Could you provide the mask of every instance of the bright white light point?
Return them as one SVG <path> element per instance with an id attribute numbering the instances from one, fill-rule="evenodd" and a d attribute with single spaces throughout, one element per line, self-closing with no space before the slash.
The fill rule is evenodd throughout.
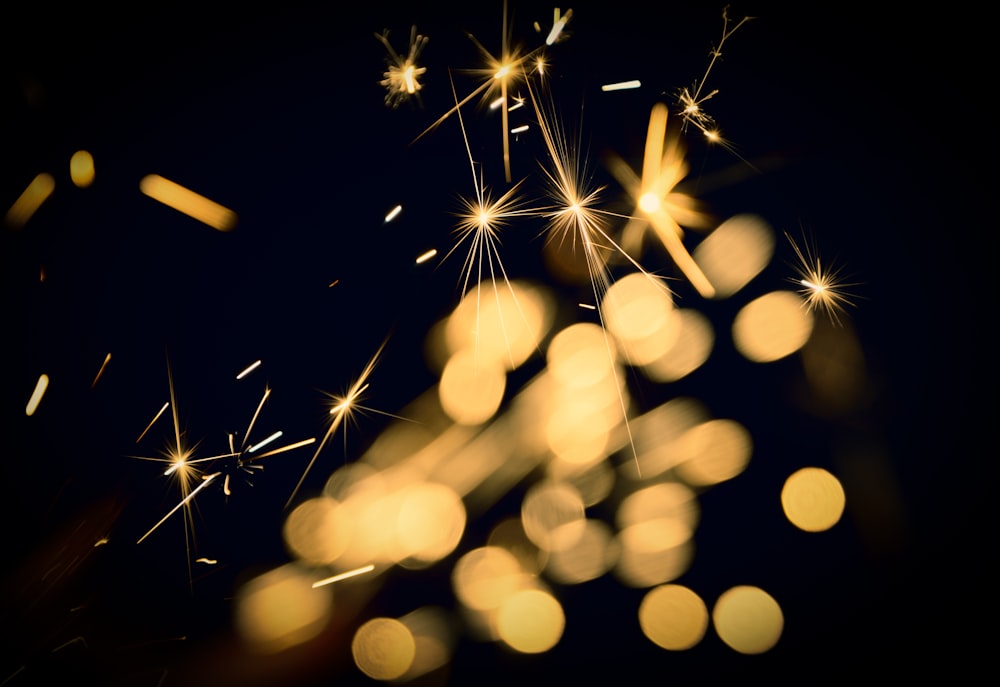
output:
<path id="1" fill-rule="evenodd" d="M 642 83 L 638 80 L 628 81 L 615 83 L 602 85 L 602 91 L 613 91 L 639 88 Z"/>
<path id="2" fill-rule="evenodd" d="M 639 199 L 638 203 L 639 207 L 643 212 L 651 214 L 657 211 L 660 207 L 660 200 L 654 193 L 650 192 L 642 195 Z"/>
<path id="3" fill-rule="evenodd" d="M 578 303 L 579 307 L 591 310 L 596 310 L 596 306 L 586 303 Z"/>
<path id="4" fill-rule="evenodd" d="M 281 437 L 283 432 L 277 431 L 259 443 L 252 446 L 248 449 L 248 452 L 251 453 Z"/>
<path id="5" fill-rule="evenodd" d="M 408 65 L 404 71 L 403 78 L 406 87 L 407 93 L 414 94 L 416 90 L 415 71 L 415 67 L 412 65 Z"/>
<path id="6" fill-rule="evenodd" d="M 312 588 L 318 588 L 338 581 L 374 570 L 374 564 L 370 564 L 365 566 L 336 575 L 317 581 L 312 584 Z"/>
<path id="7" fill-rule="evenodd" d="M 704 133 L 705 137 L 711 141 L 716 142 L 721 139 L 718 131 L 706 130 Z"/>
<path id="8" fill-rule="evenodd" d="M 513 129 L 511 129 L 511 133 L 514 134 L 521 133 L 528 130 L 530 126 L 526 125 L 522 125 L 524 126 L 517 127 Z"/>
<path id="9" fill-rule="evenodd" d="M 524 101 L 522 100 L 517 100 L 516 103 L 508 108 L 508 112 L 511 112 L 519 108 L 524 106 Z"/>
<path id="10" fill-rule="evenodd" d="M 510 65 L 502 65 L 497 71 L 493 78 L 499 80 L 504 78 L 509 75 L 511 69 Z"/>
<path id="11" fill-rule="evenodd" d="M 176 461 L 169 467 L 164 471 L 163 475 L 168 476 L 182 467 L 186 466 L 186 462 L 182 459 Z"/>
<path id="12" fill-rule="evenodd" d="M 401 205 L 396 205 L 385 217 L 384 222 L 387 223 L 391 221 L 401 213 L 402 207 Z"/>
<path id="13" fill-rule="evenodd" d="M 814 291 L 821 292 L 825 291 L 828 288 L 822 284 L 818 284 L 805 279 L 800 280 L 800 284 Z"/>
<path id="14" fill-rule="evenodd" d="M 257 360 L 242 371 L 236 376 L 236 379 L 239 380 L 243 378 L 259 366 L 261 365 L 261 360 Z"/>
<path id="15" fill-rule="evenodd" d="M 490 103 L 489 109 L 494 110 L 501 106 L 504 102 L 504 98 L 501 96 Z"/>
<path id="16" fill-rule="evenodd" d="M 47 388 L 49 381 L 49 377 L 45 374 L 41 374 L 36 384 L 36 386 L 32 394 L 26 407 L 26 414 L 29 416 L 33 415 L 37 408 Z"/>
<path id="17" fill-rule="evenodd" d="M 211 559 L 204 557 L 199 557 L 195 562 L 204 564 L 209 565 L 213 565 L 217 564 L 217 559 Z"/>
<path id="18" fill-rule="evenodd" d="M 430 249 L 416 259 L 416 264 L 421 264 L 429 260 L 434 257 L 437 253 L 437 249 Z"/>

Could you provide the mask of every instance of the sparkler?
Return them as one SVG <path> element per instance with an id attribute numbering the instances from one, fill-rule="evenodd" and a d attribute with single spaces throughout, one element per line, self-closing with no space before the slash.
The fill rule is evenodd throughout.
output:
<path id="1" fill-rule="evenodd" d="M 420 79 L 426 71 L 426 67 L 417 66 L 417 60 L 428 41 L 428 37 L 418 34 L 415 25 L 411 29 L 408 53 L 402 58 L 394 49 L 388 39 L 388 31 L 374 36 L 386 47 L 388 67 L 380 84 L 386 88 L 385 102 L 388 106 L 396 108 L 411 98 L 419 98 L 419 91 L 423 88 Z"/>
<path id="2" fill-rule="evenodd" d="M 824 266 L 817 252 L 806 242 L 800 248 L 786 231 L 785 235 L 792 247 L 797 261 L 793 266 L 797 276 L 789 280 L 800 287 L 798 292 L 804 297 L 807 309 L 825 314 L 835 324 L 840 324 L 840 316 L 844 314 L 846 308 L 853 305 L 852 296 L 845 290 L 858 284 L 843 282 L 841 278 L 841 267 L 834 265 Z"/>

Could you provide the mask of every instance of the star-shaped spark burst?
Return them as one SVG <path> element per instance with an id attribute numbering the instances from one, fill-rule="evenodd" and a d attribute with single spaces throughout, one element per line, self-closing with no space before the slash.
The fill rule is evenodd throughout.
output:
<path id="1" fill-rule="evenodd" d="M 845 290 L 858 284 L 846 283 L 842 280 L 842 269 L 836 265 L 824 267 L 818 254 L 807 242 L 803 241 L 803 247 L 798 246 L 786 231 L 785 235 L 792 247 L 796 258 L 793 268 L 796 274 L 790 281 L 798 286 L 800 295 L 804 297 L 806 306 L 810 311 L 823 313 L 835 324 L 840 325 L 840 317 L 848 306 L 853 306 L 852 296 Z"/>
<path id="2" fill-rule="evenodd" d="M 417 59 L 428 41 L 427 37 L 417 33 L 416 26 L 412 26 L 408 52 L 405 58 L 399 55 L 393 48 L 388 39 L 388 31 L 374 36 L 385 46 L 388 53 L 387 58 L 388 65 L 380 84 L 386 88 L 385 103 L 391 107 L 395 108 L 411 98 L 419 98 L 419 91 L 423 88 L 420 79 L 426 71 L 426 67 L 417 66 Z"/>
<path id="3" fill-rule="evenodd" d="M 656 103 L 651 111 L 647 133 L 641 177 L 637 175 L 625 161 L 614 155 L 609 156 L 608 163 L 610 170 L 635 203 L 638 215 L 630 218 L 623 232 L 623 244 L 629 252 L 640 249 L 646 230 L 651 229 L 670 255 L 676 265 L 704 298 L 714 298 L 715 289 L 684 246 L 682 226 L 705 229 L 709 227 L 709 216 L 700 209 L 698 201 L 690 195 L 676 190 L 677 185 L 686 177 L 688 168 L 678 136 L 667 136 L 668 107 L 662 103 Z"/>
<path id="4" fill-rule="evenodd" d="M 501 109 L 501 123 L 504 167 L 506 183 L 512 183 L 512 176 L 510 160 L 509 115 L 508 95 L 513 85 L 528 78 L 524 69 L 524 63 L 535 56 L 541 49 L 541 47 L 522 55 L 518 46 L 512 47 L 507 17 L 507 2 L 504 3 L 501 50 L 499 56 L 493 56 L 471 33 L 468 36 L 485 57 L 487 66 L 480 69 L 471 69 L 470 72 L 481 75 L 483 80 L 480 85 L 417 136 L 414 142 L 436 128 L 451 115 L 459 112 L 461 107 L 477 96 L 481 96 L 482 102 Z"/>

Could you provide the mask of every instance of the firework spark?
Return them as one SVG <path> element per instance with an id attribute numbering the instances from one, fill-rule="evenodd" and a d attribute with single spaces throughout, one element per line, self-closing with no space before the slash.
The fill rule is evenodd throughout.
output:
<path id="1" fill-rule="evenodd" d="M 374 36 L 386 47 L 388 67 L 380 84 L 386 88 L 385 103 L 394 109 L 411 98 L 419 98 L 419 91 L 423 88 L 420 79 L 426 71 L 426 67 L 417 66 L 417 61 L 429 38 L 418 33 L 415 25 L 411 29 L 408 53 L 403 58 L 393 48 L 388 39 L 388 31 Z"/>
<path id="2" fill-rule="evenodd" d="M 835 324 L 840 324 L 840 318 L 848 306 L 853 306 L 852 297 L 845 289 L 858 285 L 854 283 L 845 283 L 842 279 L 842 269 L 835 265 L 824 266 L 815 249 L 807 241 L 803 241 L 803 247 L 798 246 L 786 231 L 785 235 L 792 247 L 796 258 L 793 268 L 797 276 L 789 280 L 800 287 L 798 292 L 804 297 L 807 308 L 811 311 L 823 313 Z"/>

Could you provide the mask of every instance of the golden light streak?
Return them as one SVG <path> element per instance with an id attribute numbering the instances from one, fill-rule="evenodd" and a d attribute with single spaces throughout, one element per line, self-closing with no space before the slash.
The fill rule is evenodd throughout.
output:
<path id="1" fill-rule="evenodd" d="M 249 423 L 242 442 L 241 443 L 241 447 L 245 448 L 253 427 L 265 403 L 270 395 L 271 391 L 270 387 L 266 387 L 261 399 Z"/>
<path id="2" fill-rule="evenodd" d="M 45 393 L 49 383 L 49 379 L 48 375 L 43 373 L 39 376 L 34 389 L 30 397 L 25 410 L 27 416 L 32 416 L 36 411 Z"/>
<path id="3" fill-rule="evenodd" d="M 93 156 L 87 150 L 79 150 L 71 156 L 70 163 L 70 173 L 71 179 L 76 186 L 82 188 L 89 187 L 93 182 L 95 175 Z"/>
<path id="4" fill-rule="evenodd" d="M 247 451 L 249 453 L 254 453 L 259 449 L 271 443 L 282 436 L 282 431 L 276 431 L 265 439 L 258 443 L 248 448 Z"/>
<path id="5" fill-rule="evenodd" d="M 259 460 L 263 458 L 281 453 L 314 443 L 317 440 L 313 437 L 269 451 L 254 457 L 254 460 Z"/>
<path id="6" fill-rule="evenodd" d="M 208 565 L 216 565 L 218 561 L 216 559 L 212 559 L 204 557 L 201 557 L 195 560 L 196 563 L 200 563 Z"/>
<path id="7" fill-rule="evenodd" d="M 236 226 L 237 218 L 235 212 L 175 182 L 156 174 L 148 174 L 140 180 L 140 191 L 145 195 L 210 226 L 219 231 L 228 232 Z"/>
<path id="8" fill-rule="evenodd" d="M 608 158 L 610 170 L 633 199 L 642 217 L 632 219 L 624 232 L 652 229 L 675 263 L 703 298 L 713 298 L 716 291 L 686 249 L 681 239 L 684 233 L 681 224 L 703 226 L 707 218 L 696 209 L 694 199 L 674 189 L 687 173 L 687 166 L 677 137 L 667 138 L 668 107 L 662 103 L 656 103 L 651 110 L 647 133 L 641 178 L 621 159 L 613 155 Z"/>
<path id="9" fill-rule="evenodd" d="M 641 81 L 637 80 L 628 80 L 628 81 L 606 84 L 601 86 L 601 90 L 607 92 L 621 90 L 635 89 L 641 87 Z"/>
<path id="10" fill-rule="evenodd" d="M 108 544 L 110 540 L 106 537 L 102 537 L 102 538 L 96 541 L 93 546 L 96 548 L 96 547 Z"/>
<path id="11" fill-rule="evenodd" d="M 93 389 L 102 375 L 107 365 L 111 359 L 111 353 L 109 352 L 106 356 L 94 379 L 93 380 L 90 388 Z"/>
<path id="12" fill-rule="evenodd" d="M 261 360 L 257 360 L 244 369 L 244 370 L 237 374 L 236 379 L 240 380 L 247 376 L 251 372 L 261 365 L 262 361 Z"/>
<path id="13" fill-rule="evenodd" d="M 554 8 L 554 20 L 552 28 L 546 37 L 545 44 L 551 46 L 561 39 L 564 30 L 572 15 L 572 9 L 568 9 L 565 15 L 560 16 L 560 8 Z"/>
<path id="14" fill-rule="evenodd" d="M 187 505 L 198 493 L 215 479 L 221 473 L 217 472 L 204 478 L 203 482 L 193 490 L 176 505 L 148 531 L 144 535 L 138 539 L 137 544 L 141 543 L 144 540 L 174 513 L 182 507 Z"/>
<path id="15" fill-rule="evenodd" d="M 136 440 L 138 444 L 156 421 L 165 411 L 169 406 L 170 404 L 168 400 L 161 408 L 156 414 L 139 436 Z"/>
<path id="16" fill-rule="evenodd" d="M 374 570 L 375 567 L 372 563 L 364 566 L 319 580 L 312 584 L 312 588 L 317 588 L 352 577 L 369 572 Z"/>
<path id="17" fill-rule="evenodd" d="M 397 205 L 384 217 L 384 222 L 387 223 L 391 221 L 397 217 L 401 213 L 402 209 L 402 205 Z"/>
<path id="18" fill-rule="evenodd" d="M 341 281 L 338 279 L 336 279 L 328 285 L 328 288 L 330 288 L 338 284 Z"/>
<path id="19" fill-rule="evenodd" d="M 55 178 L 49 173 L 39 173 L 29 184 L 6 213 L 5 220 L 6 225 L 13 229 L 21 229 L 30 219 L 44 202 L 53 192 L 55 188 Z"/>
<path id="20" fill-rule="evenodd" d="M 437 255 L 437 249 L 430 249 L 416 258 L 416 264 L 421 264 L 431 259 Z"/>

